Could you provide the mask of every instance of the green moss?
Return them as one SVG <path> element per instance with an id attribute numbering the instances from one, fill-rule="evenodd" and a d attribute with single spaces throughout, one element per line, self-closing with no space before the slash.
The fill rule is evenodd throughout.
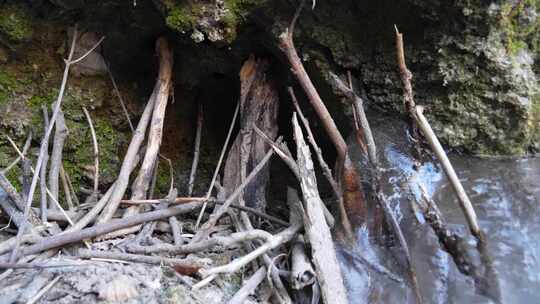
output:
<path id="1" fill-rule="evenodd" d="M 180 32 L 188 31 L 194 28 L 197 18 L 198 14 L 200 11 L 200 5 L 191 5 L 185 3 L 176 6 L 170 10 L 166 19 L 166 23 L 169 27 L 174 29 Z"/>
<path id="2" fill-rule="evenodd" d="M 21 42 L 30 40 L 32 36 L 33 32 L 32 25 L 30 19 L 25 12 L 20 8 L 13 6 L 8 6 L 0 9 L 0 32 L 4 35 L 10 40 L 16 42 Z"/>
<path id="3" fill-rule="evenodd" d="M 521 1 L 514 5 L 510 3 L 504 4 L 501 8 L 500 17 L 501 15 L 500 24 L 503 31 L 507 51 L 511 54 L 515 54 L 520 50 L 527 47 L 536 52 L 540 51 L 540 18 L 538 17 L 532 22 L 528 24 L 524 24 L 520 21 L 520 17 L 526 9 L 533 10 L 540 14 L 540 0 L 524 0 L 526 1 Z"/>

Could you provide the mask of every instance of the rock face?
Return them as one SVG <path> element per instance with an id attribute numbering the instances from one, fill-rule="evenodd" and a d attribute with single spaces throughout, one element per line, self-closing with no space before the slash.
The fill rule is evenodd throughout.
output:
<path id="1" fill-rule="evenodd" d="M 312 67 L 312 72 L 320 74 L 314 77 L 325 79 L 328 69 L 351 71 L 371 102 L 389 111 L 402 111 L 401 86 L 396 71 L 393 29 L 395 23 L 405 35 L 408 64 L 415 76 L 414 81 L 417 103 L 428 106 L 428 114 L 438 134 L 448 146 L 462 149 L 477 154 L 503 154 L 520 155 L 539 150 L 540 90 L 539 80 L 540 42 L 540 1 L 435 1 L 386 1 L 318 1 L 314 10 L 306 9 L 301 17 L 297 40 L 307 65 Z M 234 39 L 239 27 L 258 26 L 275 35 L 283 29 L 294 9 L 281 2 L 247 1 L 226 1 L 201 1 L 194 4 L 189 1 L 164 1 L 159 1 L 169 27 L 193 39 L 197 43 L 205 40 L 224 43 Z M 245 20 L 254 21 L 246 25 Z M 223 20 L 236 20 L 228 23 Z"/>
<path id="2" fill-rule="evenodd" d="M 403 113 L 402 94 L 396 63 L 394 44 L 394 23 L 405 34 L 407 64 L 414 75 L 413 82 L 417 103 L 427 106 L 427 115 L 445 145 L 476 154 L 503 154 L 520 155 L 540 150 L 540 0 L 500 0 L 496 1 L 384 0 L 328 0 L 318 1 L 312 10 L 309 1 L 300 18 L 295 35 L 295 41 L 309 72 L 336 118 L 343 117 L 344 108 L 326 80 L 329 70 L 339 73 L 351 71 L 358 90 L 364 93 L 369 105 L 393 113 Z M 76 22 L 88 32 L 108 36 L 103 44 L 103 56 L 116 72 L 131 80 L 146 78 L 151 84 L 154 66 L 152 43 L 159 34 L 168 33 L 178 58 L 174 71 L 176 87 L 189 92 L 204 91 L 219 77 L 229 79 L 229 84 L 238 82 L 236 76 L 242 62 L 252 53 L 271 54 L 282 61 L 275 38 L 287 25 L 295 9 L 288 0 L 166 0 L 138 1 L 111 0 L 97 1 L 23 1 L 5 0 L 0 2 L 0 56 L 3 62 L 15 58 L 24 45 L 36 40 L 35 20 L 64 30 Z M 102 57 L 91 64 L 90 75 L 101 75 L 103 71 Z"/>

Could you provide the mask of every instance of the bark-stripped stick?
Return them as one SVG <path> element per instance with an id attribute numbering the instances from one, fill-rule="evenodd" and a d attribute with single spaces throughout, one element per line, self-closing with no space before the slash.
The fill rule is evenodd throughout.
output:
<path id="1" fill-rule="evenodd" d="M 482 237 L 476 214 L 471 202 L 464 189 L 460 181 L 443 148 L 424 115 L 423 114 L 423 106 L 416 106 L 415 111 L 415 117 L 421 130 L 440 163 L 455 192 L 463 212 L 467 220 L 471 233 L 481 241 Z"/>
<path id="2" fill-rule="evenodd" d="M 82 107 L 83 111 L 89 124 L 92 138 L 94 153 L 94 182 L 93 195 L 97 201 L 97 197 L 99 192 L 98 186 L 99 188 L 99 148 L 97 140 L 97 138 L 94 127 L 91 117 L 89 113 L 85 107 Z"/>

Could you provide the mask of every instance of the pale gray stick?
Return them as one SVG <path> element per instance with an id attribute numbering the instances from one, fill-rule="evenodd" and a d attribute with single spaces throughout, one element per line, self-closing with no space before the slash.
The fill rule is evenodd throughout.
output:
<path id="1" fill-rule="evenodd" d="M 243 285 L 234 295 L 227 303 L 230 304 L 241 304 L 245 302 L 249 295 L 253 293 L 259 284 L 263 281 L 266 276 L 267 271 L 265 266 L 261 266 L 247 281 L 245 281 Z"/>

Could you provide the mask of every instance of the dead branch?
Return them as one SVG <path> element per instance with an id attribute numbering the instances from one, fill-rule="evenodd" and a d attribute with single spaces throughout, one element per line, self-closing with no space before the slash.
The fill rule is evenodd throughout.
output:
<path id="1" fill-rule="evenodd" d="M 52 280 L 45 286 L 36 294 L 25 303 L 27 304 L 33 304 L 35 303 L 46 293 L 61 279 L 61 276 L 57 276 Z"/>
<path id="2" fill-rule="evenodd" d="M 172 51 L 169 47 L 166 39 L 162 37 L 156 41 L 156 50 L 160 59 L 158 80 L 154 89 L 153 113 L 148 138 L 148 143 L 146 151 L 139 173 L 132 186 L 133 192 L 132 197 L 138 199 L 144 199 L 146 196 L 152 175 L 152 169 L 156 161 L 161 143 L 164 117 L 171 86 L 171 80 L 173 61 Z M 102 223 L 111 219 L 118 206 L 127 186 L 129 175 L 127 175 L 127 179 L 117 180 L 117 185 L 111 199 L 99 218 L 97 223 Z M 138 206 L 127 210 L 125 214 L 129 216 L 138 212 Z M 139 134 L 135 133 L 134 139 Z M 140 137 L 144 137 L 144 132 Z"/>
<path id="3" fill-rule="evenodd" d="M 43 158 L 43 164 L 40 171 L 40 205 L 41 211 L 40 213 L 42 222 L 47 224 L 47 214 L 48 206 L 46 186 L 47 180 L 46 181 L 47 171 L 47 166 L 49 158 L 48 150 L 45 150 Z M 49 121 L 48 110 L 46 105 L 42 105 L 42 109 L 44 121 L 43 123 L 44 133 L 46 132 L 49 126 Z"/>
<path id="4" fill-rule="evenodd" d="M 376 165 L 378 164 L 376 146 L 367 117 L 363 108 L 363 100 L 359 96 L 354 93 L 353 89 L 348 87 L 338 76 L 331 72 L 329 72 L 329 75 L 338 89 L 350 100 L 357 115 L 360 123 L 360 127 L 363 132 L 364 137 L 366 141 L 367 150 L 369 159 L 372 164 Z"/>
<path id="5" fill-rule="evenodd" d="M 410 135 L 415 142 L 418 143 L 420 138 L 417 124 L 415 120 L 415 107 L 416 105 L 414 100 L 411 81 L 413 76 L 406 66 L 404 49 L 403 36 L 398 30 L 397 26 L 395 26 L 395 36 L 397 55 L 397 60 L 404 92 L 404 102 L 406 111 L 408 116 L 409 130 Z M 416 147 L 416 153 L 420 152 L 417 145 Z"/>
<path id="6" fill-rule="evenodd" d="M 28 255 L 38 253 L 50 249 L 92 238 L 99 236 L 118 230 L 143 223 L 162 219 L 190 212 L 199 208 L 200 204 L 196 202 L 175 206 L 170 208 L 153 211 L 135 215 L 127 218 L 118 219 L 114 219 L 106 223 L 96 225 L 90 228 L 83 229 L 78 231 L 67 232 L 42 239 L 41 241 L 33 245 L 21 249 L 21 255 Z"/>
<path id="7" fill-rule="evenodd" d="M 272 141 L 264 132 L 259 129 L 254 125 L 253 127 L 257 134 L 261 136 L 265 141 L 265 142 L 269 144 L 276 153 L 284 161 L 294 174 L 299 181 L 301 178 L 299 169 L 288 148 L 285 143 L 277 143 Z M 322 203 L 322 206 L 325 218 L 329 227 L 333 228 L 335 224 L 335 220 L 333 216 L 324 203 Z"/>
<path id="8" fill-rule="evenodd" d="M 266 276 L 267 272 L 266 267 L 262 266 L 246 281 L 245 281 L 243 285 L 234 295 L 227 303 L 230 304 L 241 304 L 245 302 L 249 295 L 253 293 L 259 284 L 263 281 Z"/>
<path id="9" fill-rule="evenodd" d="M 295 15 L 288 29 L 279 36 L 279 47 L 285 54 L 291 66 L 292 72 L 296 77 L 308 97 L 308 99 L 322 122 L 326 132 L 336 148 L 339 159 L 344 160 L 347 149 L 346 143 L 334 122 L 307 73 L 297 52 L 293 41 L 293 37 L 295 24 L 305 1 L 301 1 L 301 3 L 297 10 Z"/>
<path id="10" fill-rule="evenodd" d="M 157 256 L 149 256 L 116 252 L 108 252 L 95 250 L 81 249 L 77 251 L 77 256 L 81 258 L 93 258 L 110 259 L 126 261 L 138 263 L 142 263 L 158 265 L 175 266 L 180 266 L 184 268 L 189 268 L 193 269 L 193 273 L 197 272 L 203 265 L 203 263 L 199 262 L 194 259 L 190 258 L 184 259 L 173 258 L 169 258 Z"/>
<path id="11" fill-rule="evenodd" d="M 272 240 L 272 234 L 263 230 L 254 229 L 248 231 L 238 232 L 225 236 L 214 236 L 206 240 L 203 240 L 199 242 L 180 245 L 173 245 L 165 243 L 162 243 L 149 246 L 144 246 L 134 243 L 128 245 L 126 249 L 131 252 L 145 254 L 165 253 L 174 254 L 186 254 L 205 251 L 217 247 L 228 248 L 239 243 L 260 239 L 261 240 L 268 241 Z"/>
<path id="12" fill-rule="evenodd" d="M 134 133 L 135 129 L 132 123 L 128 112 L 124 102 L 121 94 L 119 90 L 113 75 L 111 71 L 108 62 L 106 65 L 107 67 L 107 71 L 112 84 L 115 92 L 117 96 L 124 114 L 125 116 L 131 131 Z"/>
<path id="13" fill-rule="evenodd" d="M 137 127 L 129 146 L 117 179 L 111 192 L 110 199 L 103 204 L 107 204 L 103 210 L 101 216 L 97 218 L 100 223 L 105 222 L 112 217 L 118 206 L 125 192 L 129 182 L 129 177 L 134 167 L 134 161 L 138 156 L 138 152 L 145 135 L 155 101 L 151 96 L 140 119 Z"/>
<path id="14" fill-rule="evenodd" d="M 309 149 L 304 140 L 303 134 L 296 117 L 296 114 L 293 114 L 292 122 L 297 149 L 298 166 L 301 178 L 300 183 L 302 191 L 304 204 L 304 208 L 306 212 L 305 224 L 306 235 L 311 245 L 312 251 L 312 256 L 323 297 L 324 303 L 348 303 L 346 292 L 343 281 L 329 227 L 327 226 L 321 206 L 322 202 L 318 192 L 314 168 Z"/>

